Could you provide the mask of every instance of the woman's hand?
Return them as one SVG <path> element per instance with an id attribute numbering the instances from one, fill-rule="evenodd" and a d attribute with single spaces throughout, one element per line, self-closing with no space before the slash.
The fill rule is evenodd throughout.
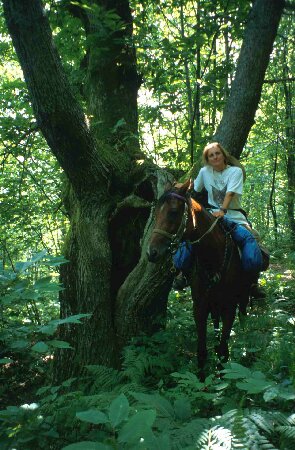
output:
<path id="1" fill-rule="evenodd" d="M 214 212 L 211 214 L 215 217 L 224 217 L 225 215 L 224 211 L 220 211 L 222 210 Z"/>

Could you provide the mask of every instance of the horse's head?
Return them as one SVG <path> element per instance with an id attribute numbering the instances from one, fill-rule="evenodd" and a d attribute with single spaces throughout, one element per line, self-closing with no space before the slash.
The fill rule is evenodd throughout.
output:
<path id="1" fill-rule="evenodd" d="M 188 204 L 186 194 L 189 184 L 188 182 L 182 185 L 176 185 L 171 189 L 166 190 L 164 194 L 160 198 L 157 203 L 155 211 L 155 224 L 147 251 L 148 260 L 151 262 L 155 262 L 162 258 L 168 251 L 173 252 L 173 250 L 177 248 L 185 231 L 188 217 Z"/>

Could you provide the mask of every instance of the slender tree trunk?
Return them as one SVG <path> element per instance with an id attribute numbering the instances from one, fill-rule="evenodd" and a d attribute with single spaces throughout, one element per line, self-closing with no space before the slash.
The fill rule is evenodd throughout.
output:
<path id="1" fill-rule="evenodd" d="M 224 97 L 226 101 L 229 95 L 229 77 L 228 72 L 229 74 L 230 60 L 230 55 L 229 36 L 229 30 L 227 26 L 224 31 L 225 51 L 225 60 L 226 74 L 227 72 L 226 78 L 224 96 Z M 225 23 L 228 23 L 228 16 L 229 15 L 225 14 Z"/>
<path id="2" fill-rule="evenodd" d="M 211 124 L 213 132 L 214 132 L 216 125 L 217 102 L 217 93 L 216 78 L 215 73 L 216 75 L 216 67 L 217 69 L 216 58 L 217 53 L 216 50 L 216 40 L 214 40 L 213 47 L 213 74 L 213 78 L 212 97 L 212 107 L 211 109 L 212 113 Z"/>
<path id="3" fill-rule="evenodd" d="M 201 138 L 201 88 L 200 84 L 201 74 L 201 47 L 199 43 L 196 50 L 196 81 L 195 88 L 194 111 L 194 119 L 192 125 L 195 131 L 194 132 L 196 139 Z M 197 30 L 200 31 L 200 1 L 198 1 L 196 7 L 197 5 L 197 9 L 196 22 Z M 193 164 L 194 160 L 192 151 L 191 158 L 191 164 Z"/>
<path id="4" fill-rule="evenodd" d="M 193 108 L 193 102 L 192 89 L 190 79 L 190 73 L 189 69 L 188 58 L 184 55 L 184 62 L 185 80 L 187 97 L 188 109 L 188 121 L 190 132 L 190 146 L 189 148 L 191 164 L 193 164 L 194 155 L 195 139 L 194 115 Z M 183 5 L 183 1 L 181 1 L 180 8 L 180 25 L 181 37 L 184 41 L 185 35 L 184 16 Z"/>
<path id="5" fill-rule="evenodd" d="M 229 98 L 225 106 L 222 119 L 215 135 L 215 140 L 219 141 L 230 153 L 239 158 L 244 146 L 251 128 L 254 123 L 254 118 L 261 94 L 265 72 L 267 67 L 280 20 L 283 10 L 284 4 L 284 0 L 256 0 L 248 18 L 245 35 L 237 64 L 237 68 Z"/>
<path id="6" fill-rule="evenodd" d="M 284 52 L 284 67 L 283 71 L 285 80 L 283 84 L 285 99 L 285 109 L 286 127 L 285 131 L 286 137 L 285 142 L 287 153 L 287 177 L 288 181 L 287 188 L 287 212 L 291 237 L 290 241 L 292 250 L 295 250 L 295 216 L 294 212 L 295 200 L 295 155 L 294 151 L 295 145 L 295 127 L 292 106 L 292 84 L 287 82 L 289 75 L 289 70 L 287 62 L 288 50 L 285 43 Z"/>
<path id="7" fill-rule="evenodd" d="M 277 168 L 278 154 L 278 143 L 277 141 L 275 154 L 273 164 L 272 181 L 270 194 L 269 201 L 269 207 L 272 215 L 274 226 L 274 231 L 275 241 L 277 244 L 278 234 L 278 224 L 276 207 L 275 194 L 275 184 Z"/>

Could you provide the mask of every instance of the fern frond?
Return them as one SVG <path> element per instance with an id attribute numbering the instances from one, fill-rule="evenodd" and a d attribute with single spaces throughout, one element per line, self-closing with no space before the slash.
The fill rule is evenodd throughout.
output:
<path id="1" fill-rule="evenodd" d="M 124 351 L 124 361 L 122 367 L 123 374 L 130 380 L 134 382 L 140 381 L 144 374 L 147 370 L 149 366 L 148 359 L 148 354 L 144 352 L 140 353 L 137 348 L 127 347 Z"/>
<path id="2" fill-rule="evenodd" d="M 213 427 L 208 429 L 202 432 L 199 438 L 196 443 L 196 448 L 204 449 L 209 450 L 220 450 L 221 448 L 227 450 L 232 450 L 232 434 L 230 430 L 226 428 L 218 426 Z"/>
<path id="3" fill-rule="evenodd" d="M 188 423 L 179 427 L 173 427 L 170 432 L 171 434 L 172 446 L 173 450 L 181 450 L 186 447 L 193 444 L 193 448 L 202 448 L 197 446 L 195 444 L 200 437 L 201 433 L 206 432 L 209 426 L 209 419 L 198 418 L 200 419 L 194 419 Z"/>
<path id="4" fill-rule="evenodd" d="M 253 422 L 254 422 L 258 429 L 260 429 L 264 431 L 268 434 L 270 434 L 274 432 L 274 428 L 273 424 L 270 419 L 269 414 L 265 414 L 261 412 L 251 412 L 248 417 Z"/>
<path id="5" fill-rule="evenodd" d="M 133 382 L 139 382 L 144 380 L 147 374 L 149 375 L 158 372 L 158 371 L 167 373 L 171 372 L 173 368 L 173 364 L 169 358 L 165 358 L 162 354 L 152 354 L 148 352 L 148 349 L 143 348 L 139 350 L 138 348 L 126 347 L 124 353 L 124 358 L 122 374 L 126 377 Z"/>
<path id="6" fill-rule="evenodd" d="M 106 391 L 110 391 L 119 384 L 123 383 L 123 375 L 118 371 L 112 368 L 101 365 L 89 365 L 85 367 L 90 374 L 90 379 L 86 386 L 88 385 L 89 389 L 87 389 L 88 392 L 93 393 L 101 392 Z"/>
<path id="7" fill-rule="evenodd" d="M 295 440 L 295 427 L 291 425 L 289 426 L 278 426 L 276 430 L 280 432 L 283 436 L 289 439 Z"/>
<path id="8" fill-rule="evenodd" d="M 131 382 L 129 383 L 125 383 L 121 385 L 117 386 L 118 387 L 114 389 L 119 393 L 123 393 L 129 396 L 128 397 L 132 404 L 132 397 L 128 395 L 131 392 L 147 392 L 147 388 L 146 388 L 141 384 L 139 384 L 135 382 Z"/>
<path id="9" fill-rule="evenodd" d="M 274 427 L 272 423 L 271 419 L 267 413 L 261 410 L 257 411 L 239 410 L 231 410 L 222 416 L 216 417 L 211 419 L 215 426 L 223 427 L 231 431 L 231 449 L 256 450 L 275 450 L 275 448 L 269 439 L 274 431 Z"/>
<path id="10" fill-rule="evenodd" d="M 268 413 L 269 416 L 271 421 L 275 424 L 284 426 L 284 425 L 288 426 L 290 424 L 288 420 L 288 417 L 283 413 L 279 411 L 273 411 Z"/>
<path id="11" fill-rule="evenodd" d="M 288 417 L 284 416 L 284 424 L 276 427 L 276 431 L 280 433 L 283 438 L 293 441 L 295 440 L 295 414 L 293 414 Z M 283 422 L 283 420 L 280 421 Z"/>

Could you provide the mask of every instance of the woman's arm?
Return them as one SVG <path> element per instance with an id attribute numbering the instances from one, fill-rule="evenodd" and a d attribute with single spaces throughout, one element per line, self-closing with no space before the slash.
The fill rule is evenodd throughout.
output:
<path id="1" fill-rule="evenodd" d="M 221 208 L 220 206 L 220 211 L 217 211 L 213 213 L 213 216 L 218 217 L 223 217 L 226 213 L 231 201 L 236 194 L 233 192 L 227 192 L 224 199 Z"/>

